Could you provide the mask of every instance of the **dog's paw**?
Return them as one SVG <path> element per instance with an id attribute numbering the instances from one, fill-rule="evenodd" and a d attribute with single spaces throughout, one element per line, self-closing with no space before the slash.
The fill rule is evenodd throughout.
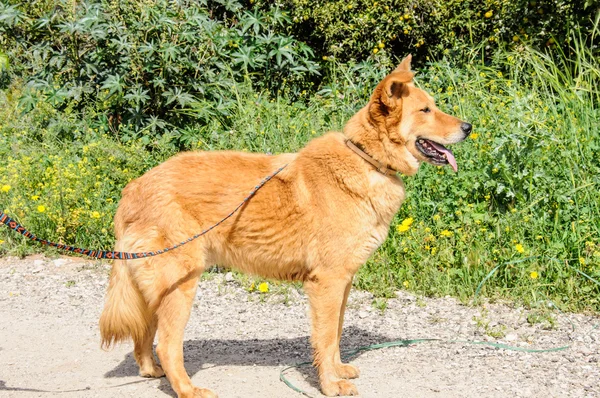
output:
<path id="1" fill-rule="evenodd" d="M 194 387 L 194 398 L 218 398 L 218 395 L 212 391 L 208 389 L 203 389 L 196 387 Z"/>
<path id="2" fill-rule="evenodd" d="M 358 368 L 352 365 L 348 364 L 337 364 L 339 365 L 335 365 L 335 369 L 336 375 L 340 378 L 347 379 L 351 379 L 358 378 L 360 374 L 360 372 Z"/>
<path id="3" fill-rule="evenodd" d="M 351 396 L 358 395 L 358 392 L 354 384 L 346 380 L 340 380 L 338 381 L 330 381 L 321 383 L 321 389 L 324 395 L 329 396 Z"/>
<path id="4" fill-rule="evenodd" d="M 161 367 L 155 364 L 150 367 L 144 369 L 140 369 L 139 374 L 140 376 L 150 378 L 159 378 L 164 376 L 165 374 Z"/>

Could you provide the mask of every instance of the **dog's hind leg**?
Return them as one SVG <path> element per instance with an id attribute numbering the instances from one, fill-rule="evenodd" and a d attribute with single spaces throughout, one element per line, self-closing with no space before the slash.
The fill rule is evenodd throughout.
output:
<path id="1" fill-rule="evenodd" d="M 322 392 L 327 396 L 348 395 L 358 395 L 357 390 L 353 383 L 340 378 L 336 370 L 336 360 L 339 353 L 339 321 L 346 290 L 352 278 L 340 278 L 340 274 L 332 271 L 329 275 L 326 271 L 312 276 L 305 282 L 304 287 L 310 302 L 312 321 L 312 332 L 311 341 L 314 351 L 314 364 L 317 368 Z"/>
<path id="2" fill-rule="evenodd" d="M 142 338 L 138 340 L 134 340 L 134 357 L 139 366 L 139 374 L 143 377 L 161 377 L 165 375 L 161 367 L 156 363 L 153 352 L 153 344 L 157 328 L 157 321 L 155 316 L 149 325 L 147 331 Z"/>
<path id="3" fill-rule="evenodd" d="M 340 345 L 343 329 L 344 316 L 348 298 L 352 284 L 351 280 L 347 285 L 345 289 L 344 296 L 341 307 L 340 312 L 338 328 L 338 338 L 336 348 L 336 353 L 334 359 L 334 366 L 337 376 L 341 378 L 350 379 L 359 377 L 360 372 L 358 368 L 352 365 L 342 363 L 341 358 L 340 349 Z"/>
<path id="4" fill-rule="evenodd" d="M 179 398 L 217 398 L 216 394 L 209 390 L 195 387 L 192 383 L 184 367 L 183 352 L 183 345 L 184 329 L 188 321 L 198 282 L 198 270 L 191 270 L 164 293 L 156 312 L 158 324 L 158 338 L 157 353 L 164 371 L 173 389 L 177 394 Z"/>

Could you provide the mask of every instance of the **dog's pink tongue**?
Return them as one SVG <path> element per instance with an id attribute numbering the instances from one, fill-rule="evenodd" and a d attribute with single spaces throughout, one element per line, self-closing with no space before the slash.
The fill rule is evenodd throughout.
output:
<path id="1" fill-rule="evenodd" d="M 454 171 L 457 172 L 457 163 L 455 158 L 452 152 L 448 149 L 443 146 L 436 143 L 432 141 L 429 142 L 439 151 L 443 153 Z"/>

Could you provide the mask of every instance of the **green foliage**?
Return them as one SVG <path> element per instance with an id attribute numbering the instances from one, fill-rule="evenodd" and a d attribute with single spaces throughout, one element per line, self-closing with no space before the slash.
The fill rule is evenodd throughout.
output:
<path id="1" fill-rule="evenodd" d="M 73 242 L 81 246 L 108 247 L 113 245 L 112 221 L 122 188 L 131 180 L 175 152 L 173 147 L 161 141 L 150 151 L 139 140 L 123 145 L 101 132 L 88 122 L 79 120 L 77 114 L 58 111 L 45 102 L 39 102 L 26 116 L 20 113 L 18 99 L 22 93 L 14 89 L 4 93 L 0 92 L 0 187 L 0 205 L 4 211 L 22 221 L 38 235 L 62 242 Z M 6 233 L 6 242 L 17 243 L 22 240 L 12 233 Z M 18 247 L 21 252 L 41 249 L 28 244 Z M 8 245 L 3 244 L 0 251 Z"/>
<path id="2" fill-rule="evenodd" d="M 435 0 L 401 8 L 398 2 L 349 2 L 344 7 L 326 8 L 338 2 L 289 2 L 299 5 L 288 16 L 283 10 L 259 5 L 251 10 L 232 0 L 198 3 L 127 1 L 73 2 L 48 0 L 0 7 L 0 207 L 44 238 L 95 248 L 111 248 L 113 241 L 110 225 L 123 186 L 181 148 L 209 150 L 231 149 L 275 153 L 298 151 L 311 138 L 330 130 L 341 130 L 346 120 L 366 103 L 374 87 L 388 71 L 394 56 L 411 49 L 438 49 L 482 39 L 486 42 L 461 52 L 463 66 L 458 67 L 453 53 L 418 69 L 417 84 L 433 94 L 442 109 L 473 123 L 475 131 L 467 141 L 454 147 L 460 173 L 424 164 L 417 176 L 404 179 L 409 197 L 394 222 L 389 238 L 358 274 L 354 284 L 390 298 L 399 287 L 428 295 L 455 295 L 466 301 L 473 298 L 478 284 L 500 264 L 481 289 L 482 296 L 511 298 L 536 306 L 551 301 L 561 308 L 600 310 L 600 288 L 588 278 L 600 279 L 600 174 L 598 126 L 600 122 L 600 69 L 597 50 L 598 17 L 589 26 L 565 39 L 567 44 L 542 52 L 520 42 L 511 49 L 493 50 L 496 40 L 513 39 L 508 10 L 522 10 L 525 16 L 538 9 L 523 3 L 477 3 L 463 9 L 460 2 L 449 2 L 439 19 L 426 19 L 422 11 L 441 7 Z M 570 23 L 586 21 L 581 2 L 568 2 L 550 18 L 546 2 L 540 2 L 545 13 L 522 29 L 539 44 L 544 44 L 552 27 L 568 33 Z M 294 32 L 310 33 L 313 41 L 324 28 L 329 29 L 315 46 L 327 49 L 322 83 L 309 89 L 317 70 L 309 48 L 290 36 Z M 0 232 L 0 253 L 40 250 L 2 228 Z M 373 9 L 374 22 L 353 27 L 356 35 L 343 26 L 366 8 Z M 411 25 L 406 41 L 385 37 L 399 23 Z M 316 15 L 328 9 L 333 17 L 321 27 L 313 25 Z M 338 59 L 363 58 L 378 48 L 371 60 L 340 63 Z M 434 39 L 415 35 L 425 25 Z M 383 310 L 386 300 L 375 300 L 374 305 Z M 569 23 L 553 23 L 561 14 Z M 534 27 L 545 27 L 537 38 Z M 469 21 L 467 35 L 462 22 Z"/>
<path id="3" fill-rule="evenodd" d="M 458 51 L 466 46 L 474 46 L 484 42 L 484 48 L 488 55 L 501 43 L 517 43 L 530 41 L 540 47 L 563 43 L 571 37 L 571 32 L 579 27 L 587 36 L 592 26 L 591 18 L 598 8 L 587 0 L 539 0 L 533 1 L 487 0 L 483 1 L 441 0 L 416 1 L 410 0 L 330 0 L 326 1 L 308 0 L 287 0 L 283 3 L 290 9 L 294 24 L 293 33 L 307 42 L 325 56 L 334 56 L 341 61 L 366 59 L 370 54 L 372 58 L 410 53 L 418 55 L 417 59 L 424 59 L 426 55 L 447 51 L 462 56 Z"/>
<path id="4" fill-rule="evenodd" d="M 225 21 L 216 19 L 202 2 L 185 2 L 175 3 L 165 0 L 148 2 L 142 0 L 73 2 L 65 0 L 57 0 L 49 7 L 50 3 L 35 6 L 0 5 L 0 45 L 14 64 L 14 74 L 27 80 L 27 88 L 20 103 L 25 110 L 31 110 L 40 99 L 59 109 L 70 109 L 91 114 L 107 128 L 127 140 L 142 135 L 147 142 L 165 129 L 173 130 L 190 122 L 185 110 L 199 102 L 221 103 L 225 109 L 233 98 L 224 92 L 238 80 L 247 79 L 266 89 L 276 89 L 288 82 L 298 82 L 318 74 L 318 65 L 312 61 L 312 49 L 289 36 L 277 34 L 270 26 L 288 24 L 287 15 L 278 9 L 243 11 L 237 2 L 229 1 L 227 7 L 236 11 Z M 219 114 L 222 109 L 214 109 L 206 118 Z"/>

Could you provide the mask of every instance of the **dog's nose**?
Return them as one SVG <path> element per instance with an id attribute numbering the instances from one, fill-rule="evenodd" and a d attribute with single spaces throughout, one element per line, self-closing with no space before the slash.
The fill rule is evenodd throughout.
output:
<path id="1" fill-rule="evenodd" d="M 461 128 L 463 132 L 467 135 L 468 135 L 471 133 L 472 129 L 472 125 L 469 123 L 464 122 L 461 124 Z"/>

